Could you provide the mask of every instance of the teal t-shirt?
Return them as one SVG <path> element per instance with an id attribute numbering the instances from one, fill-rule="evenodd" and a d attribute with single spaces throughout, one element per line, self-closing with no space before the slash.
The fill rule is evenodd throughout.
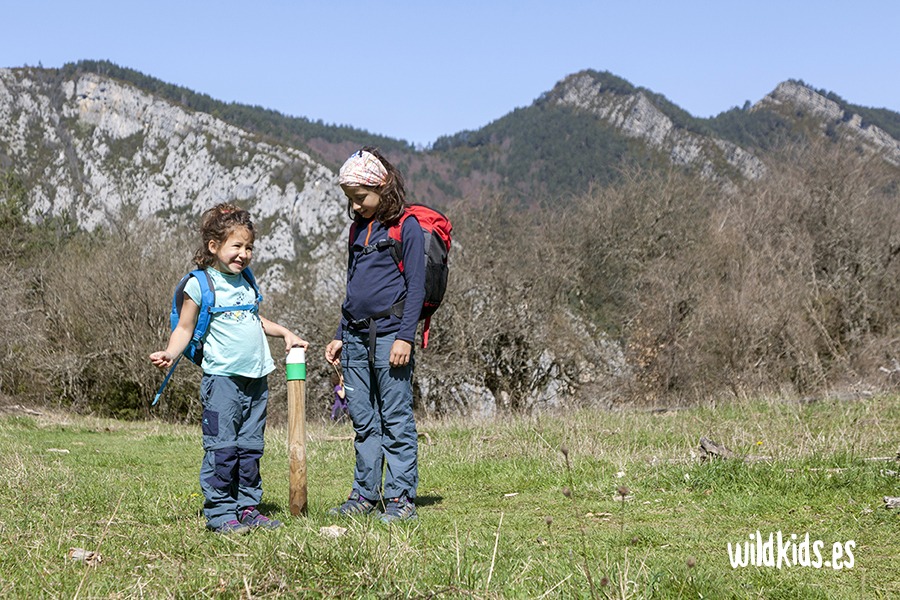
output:
<path id="1" fill-rule="evenodd" d="M 262 377 L 274 370 L 274 364 L 260 318 L 256 312 L 249 310 L 214 312 L 204 342 L 204 353 L 201 367 L 206 374 L 257 378 Z M 253 304 L 256 298 L 255 290 L 241 274 L 226 274 L 212 268 L 207 268 L 214 286 L 217 306 L 223 307 Z M 185 286 L 185 293 L 200 306 L 201 303 L 200 284 L 192 276 Z"/>

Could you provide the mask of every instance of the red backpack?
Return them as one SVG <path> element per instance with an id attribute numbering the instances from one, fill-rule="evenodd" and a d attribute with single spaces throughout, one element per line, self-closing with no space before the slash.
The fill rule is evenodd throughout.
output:
<path id="1" fill-rule="evenodd" d="M 401 231 L 403 223 L 410 215 L 415 216 L 424 233 L 425 265 L 425 295 L 419 320 L 425 320 L 422 345 L 427 348 L 431 317 L 441 304 L 446 290 L 449 270 L 448 255 L 451 244 L 452 226 L 448 218 L 438 211 L 422 204 L 408 204 L 398 222 L 389 228 L 388 234 L 391 255 L 401 272 L 403 271 Z M 355 222 L 350 229 L 350 244 L 355 237 Z"/>

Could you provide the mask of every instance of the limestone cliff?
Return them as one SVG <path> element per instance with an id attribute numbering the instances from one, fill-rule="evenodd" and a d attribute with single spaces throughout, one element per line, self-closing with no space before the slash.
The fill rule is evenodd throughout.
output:
<path id="1" fill-rule="evenodd" d="M 330 272 L 316 281 L 330 281 L 328 293 L 339 293 L 334 273 L 343 266 L 338 258 L 343 248 L 339 241 L 347 218 L 334 173 L 299 150 L 268 142 L 207 114 L 194 112 L 118 81 L 89 73 L 70 78 L 48 76 L 48 71 L 0 69 L 0 163 L 29 184 L 28 215 L 35 220 L 51 215 L 69 214 L 84 228 L 92 229 L 116 220 L 125 209 L 165 233 L 166 225 L 194 223 L 201 212 L 220 201 L 235 201 L 252 212 L 261 232 L 256 254 L 260 265 L 294 260 L 300 255 L 332 258 L 315 266 Z"/>
<path id="2" fill-rule="evenodd" d="M 846 109 L 836 102 L 800 83 L 793 81 L 787 81 L 778 85 L 776 89 L 751 108 L 751 110 L 773 110 L 789 115 L 795 119 L 805 117 L 812 118 L 823 135 L 830 127 L 859 141 L 862 146 L 872 153 L 881 155 L 885 161 L 900 167 L 900 142 L 874 124 L 865 123 L 860 115 Z"/>
<path id="3" fill-rule="evenodd" d="M 582 72 L 569 77 L 558 85 L 552 96 L 554 102 L 591 112 L 627 136 L 641 140 L 651 147 L 666 154 L 671 162 L 676 165 L 697 168 L 706 178 L 727 180 L 756 179 L 764 175 L 766 169 L 764 163 L 752 153 L 730 142 L 698 134 L 678 126 L 639 88 L 629 93 L 611 90 L 602 78 L 596 77 L 590 72 Z"/>

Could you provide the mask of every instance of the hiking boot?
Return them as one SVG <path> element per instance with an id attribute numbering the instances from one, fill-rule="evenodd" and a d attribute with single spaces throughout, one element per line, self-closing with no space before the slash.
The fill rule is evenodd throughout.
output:
<path id="1" fill-rule="evenodd" d="M 338 507 L 334 507 L 328 510 L 328 514 L 332 516 L 343 516 L 348 517 L 355 516 L 368 515 L 376 511 L 375 504 L 359 494 L 355 489 L 343 504 Z"/>
<path id="2" fill-rule="evenodd" d="M 224 523 L 217 527 L 207 527 L 215 533 L 225 535 L 244 535 L 250 532 L 250 527 L 236 520 L 232 519 Z"/>
<path id="3" fill-rule="evenodd" d="M 417 519 L 417 515 L 415 505 L 404 493 L 401 497 L 391 498 L 386 501 L 384 513 L 380 517 L 381 522 L 387 524 L 397 521 L 408 521 Z"/>
<path id="4" fill-rule="evenodd" d="M 251 528 L 276 529 L 284 525 L 281 521 L 269 518 L 259 512 L 256 507 L 251 506 L 242 510 L 240 514 L 240 523 Z"/>

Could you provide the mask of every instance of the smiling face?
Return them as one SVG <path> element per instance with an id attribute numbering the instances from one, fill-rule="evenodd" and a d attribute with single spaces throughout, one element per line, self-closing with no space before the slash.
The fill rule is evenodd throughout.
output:
<path id="1" fill-rule="evenodd" d="M 340 185 L 350 204 L 351 209 L 358 215 L 364 219 L 369 219 L 373 217 L 380 203 L 381 197 L 373 188 L 362 186 Z"/>
<path id="2" fill-rule="evenodd" d="M 228 274 L 238 274 L 251 263 L 254 238 L 252 232 L 244 227 L 235 227 L 224 242 L 210 241 L 208 245 L 209 252 L 214 255 L 216 259 L 212 267 L 221 272 Z"/>

